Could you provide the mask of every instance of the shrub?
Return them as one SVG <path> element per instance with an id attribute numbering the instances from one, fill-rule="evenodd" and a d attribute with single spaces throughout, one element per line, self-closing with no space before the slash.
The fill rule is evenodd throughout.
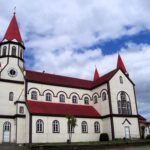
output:
<path id="1" fill-rule="evenodd" d="M 146 136 L 146 139 L 150 139 L 150 134 Z"/>
<path id="2" fill-rule="evenodd" d="M 100 135 L 100 139 L 98 140 L 103 141 L 109 141 L 109 137 L 107 133 L 101 133 Z"/>

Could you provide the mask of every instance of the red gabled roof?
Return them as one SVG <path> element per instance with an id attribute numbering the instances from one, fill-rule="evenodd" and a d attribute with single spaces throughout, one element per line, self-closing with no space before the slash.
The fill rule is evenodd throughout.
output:
<path id="1" fill-rule="evenodd" d="M 91 89 L 95 88 L 95 87 L 103 84 L 110 80 L 113 75 L 117 72 L 117 69 L 116 69 L 112 71 L 99 78 L 98 80 L 94 81 L 85 80 L 76 78 L 68 77 L 57 75 L 45 73 L 38 72 L 26 70 L 26 80 L 31 82 L 40 83 L 51 85 L 61 86 L 66 87 L 78 88 L 85 89 Z"/>
<path id="2" fill-rule="evenodd" d="M 121 69 L 125 74 L 128 74 L 126 70 L 125 66 L 120 55 L 118 55 L 117 68 L 117 69 Z"/>
<path id="3" fill-rule="evenodd" d="M 26 80 L 28 81 L 40 83 L 54 85 L 60 86 L 71 87 L 77 88 L 90 89 L 91 87 L 92 81 L 80 79 L 69 77 L 68 77 L 57 75 L 45 73 L 36 72 L 32 71 L 26 71 Z"/>
<path id="4" fill-rule="evenodd" d="M 139 121 L 141 124 L 150 125 L 150 122 L 145 121 L 143 120 L 139 120 Z"/>
<path id="5" fill-rule="evenodd" d="M 138 119 L 141 120 L 146 121 L 146 118 L 141 115 L 138 115 Z"/>
<path id="6" fill-rule="evenodd" d="M 119 69 L 116 69 L 112 71 L 99 78 L 99 79 L 94 82 L 93 81 L 92 88 L 93 88 L 99 85 L 101 85 L 105 83 L 110 80 L 113 76 L 118 70 Z"/>
<path id="7" fill-rule="evenodd" d="M 8 27 L 4 37 L 3 40 L 6 39 L 9 41 L 13 41 L 11 40 L 15 39 L 19 42 L 22 43 L 23 42 L 21 37 L 17 22 L 15 15 L 15 13 Z"/>
<path id="8" fill-rule="evenodd" d="M 36 101 L 27 100 L 26 103 L 28 109 L 31 114 L 37 115 L 41 115 L 56 116 L 65 116 L 69 115 L 77 117 L 84 117 L 99 118 L 101 116 L 92 106 L 82 105 L 65 104 L 61 103 L 42 102 Z"/>
<path id="9" fill-rule="evenodd" d="M 97 68 L 95 68 L 95 71 L 93 80 L 95 81 L 99 79 L 100 78 Z"/>

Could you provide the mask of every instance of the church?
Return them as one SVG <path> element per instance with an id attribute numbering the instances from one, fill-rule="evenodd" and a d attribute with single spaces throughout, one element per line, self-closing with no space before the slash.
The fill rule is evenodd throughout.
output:
<path id="1" fill-rule="evenodd" d="M 128 73 L 120 55 L 118 57 L 116 68 L 102 76 L 100 76 L 96 68 L 95 71 L 93 80 L 87 80 L 76 78 L 51 74 L 44 72 L 37 72 L 30 70 L 26 70 L 24 62 L 24 56 L 25 46 L 19 30 L 15 13 L 12 18 L 5 34 L 0 42 L 0 143 L 49 143 L 66 142 L 68 139 L 68 125 L 66 116 L 70 115 L 75 117 L 77 121 L 77 125 L 72 131 L 72 142 L 78 142 L 99 141 L 100 133 L 107 133 L 110 140 L 126 138 L 129 139 L 140 137 L 140 123 L 138 117 L 138 111 L 136 97 L 135 86 Z"/>

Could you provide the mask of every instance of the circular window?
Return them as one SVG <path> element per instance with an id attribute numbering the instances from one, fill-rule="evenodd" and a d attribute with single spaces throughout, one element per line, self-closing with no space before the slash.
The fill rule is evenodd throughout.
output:
<path id="1" fill-rule="evenodd" d="M 8 75 L 11 77 L 16 77 L 17 75 L 17 71 L 13 68 L 12 68 L 8 70 Z"/>

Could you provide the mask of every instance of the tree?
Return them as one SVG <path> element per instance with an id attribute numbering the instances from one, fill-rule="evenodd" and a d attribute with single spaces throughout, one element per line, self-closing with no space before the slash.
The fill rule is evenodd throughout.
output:
<path id="1" fill-rule="evenodd" d="M 144 139 L 145 135 L 145 126 L 141 126 L 141 139 Z"/>
<path id="2" fill-rule="evenodd" d="M 66 142 L 71 143 L 72 134 L 74 130 L 74 129 L 77 125 L 76 122 L 77 124 L 77 119 L 73 116 L 69 116 L 71 115 L 67 116 L 68 121 L 67 122 L 68 128 L 69 140 Z"/>

